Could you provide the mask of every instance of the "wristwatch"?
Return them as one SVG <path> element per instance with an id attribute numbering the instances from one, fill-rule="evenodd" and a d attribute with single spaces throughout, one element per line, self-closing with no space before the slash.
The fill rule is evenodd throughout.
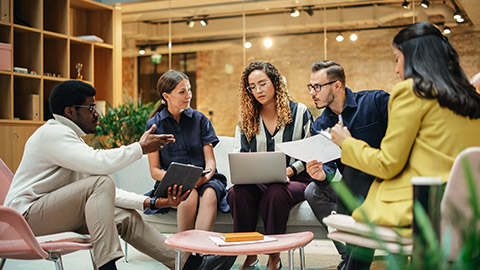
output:
<path id="1" fill-rule="evenodd" d="M 157 197 L 153 196 L 155 197 L 151 197 L 150 203 L 150 207 L 148 207 L 152 210 L 156 210 L 158 209 L 155 205 L 155 204 Z"/>

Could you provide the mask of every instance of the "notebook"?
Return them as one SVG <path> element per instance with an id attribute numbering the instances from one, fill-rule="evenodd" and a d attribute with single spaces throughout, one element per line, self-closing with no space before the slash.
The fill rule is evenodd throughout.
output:
<path id="1" fill-rule="evenodd" d="M 178 186 L 182 185 L 182 194 L 188 190 L 192 190 L 199 179 L 203 171 L 203 168 L 195 166 L 172 162 L 169 166 L 165 175 L 155 191 L 154 196 L 163 198 L 168 197 L 168 188 L 176 183 Z"/>
<path id="2" fill-rule="evenodd" d="M 284 152 L 243 152 L 241 153 L 229 153 L 228 155 L 230 170 L 230 177 L 232 184 L 263 184 L 279 182 L 280 183 L 286 183 L 286 160 Z"/>

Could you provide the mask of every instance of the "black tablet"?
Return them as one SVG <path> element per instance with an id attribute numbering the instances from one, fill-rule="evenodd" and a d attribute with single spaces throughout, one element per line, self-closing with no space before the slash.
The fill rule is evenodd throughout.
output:
<path id="1" fill-rule="evenodd" d="M 203 168 L 196 166 L 172 162 L 169 166 L 165 175 L 155 191 L 153 196 L 165 198 L 168 197 L 168 188 L 176 184 L 178 186 L 183 185 L 182 191 L 183 193 L 188 190 L 192 190 L 199 179 L 203 171 Z"/>

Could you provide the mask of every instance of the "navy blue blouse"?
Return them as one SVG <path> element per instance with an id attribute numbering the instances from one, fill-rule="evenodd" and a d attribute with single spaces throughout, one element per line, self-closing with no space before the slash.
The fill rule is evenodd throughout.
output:
<path id="1" fill-rule="evenodd" d="M 381 90 L 372 90 L 362 91 L 354 93 L 348 88 L 346 88 L 346 98 L 344 107 L 341 114 L 343 119 L 344 126 L 348 127 L 352 137 L 363 140 L 368 143 L 371 147 L 378 148 L 385 134 L 388 120 L 388 107 L 389 93 Z M 338 121 L 338 116 L 327 106 L 322 114 L 316 119 L 311 128 L 311 136 L 319 134 L 320 130 L 326 129 L 335 125 Z M 337 167 L 342 174 L 344 166 L 339 159 L 323 164 L 324 170 L 329 181 L 334 178 Z M 315 181 L 320 184 L 328 184 L 328 181 Z"/>
<path id="2" fill-rule="evenodd" d="M 183 111 L 178 122 L 173 118 L 165 106 L 161 111 L 156 113 L 152 118 L 147 121 L 146 126 L 147 131 L 155 123 L 157 126 L 155 134 L 173 134 L 175 139 L 175 143 L 170 143 L 166 145 L 159 151 L 160 155 L 161 169 L 166 170 L 171 162 L 177 162 L 185 164 L 190 164 L 204 168 L 205 162 L 203 148 L 204 145 L 212 144 L 214 146 L 220 142 L 210 121 L 205 115 L 198 111 L 189 108 Z"/>

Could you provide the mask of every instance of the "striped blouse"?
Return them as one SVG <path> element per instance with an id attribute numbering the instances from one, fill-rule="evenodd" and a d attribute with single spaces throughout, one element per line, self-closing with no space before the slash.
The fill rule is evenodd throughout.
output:
<path id="1" fill-rule="evenodd" d="M 304 104 L 290 101 L 289 104 L 293 121 L 291 123 L 280 129 L 276 129 L 273 136 L 269 133 L 265 125 L 261 116 L 259 116 L 261 125 L 258 134 L 249 141 L 241 130 L 237 124 L 235 135 L 234 146 L 234 152 L 256 152 L 279 151 L 275 144 L 276 143 L 292 141 L 303 139 L 310 136 L 310 127 L 313 121 L 313 117 L 310 112 Z M 292 168 L 296 175 L 305 170 L 305 164 L 301 161 L 286 156 L 286 166 L 290 166 Z"/>

